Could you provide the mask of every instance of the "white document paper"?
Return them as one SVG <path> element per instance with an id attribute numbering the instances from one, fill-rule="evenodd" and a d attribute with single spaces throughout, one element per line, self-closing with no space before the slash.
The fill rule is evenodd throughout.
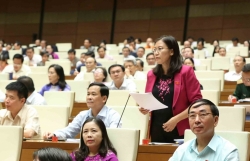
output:
<path id="1" fill-rule="evenodd" d="M 153 93 L 130 93 L 130 94 L 139 106 L 145 108 L 143 109 L 147 109 L 151 111 L 156 110 L 167 108 L 169 107 L 165 105 L 158 101 L 152 94 Z"/>

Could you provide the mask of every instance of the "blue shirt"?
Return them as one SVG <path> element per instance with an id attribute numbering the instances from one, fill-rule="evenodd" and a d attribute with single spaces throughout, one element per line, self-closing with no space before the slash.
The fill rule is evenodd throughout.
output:
<path id="1" fill-rule="evenodd" d="M 44 92 L 47 91 L 62 91 L 59 86 L 60 85 L 56 85 L 48 84 L 44 86 L 43 86 L 39 93 L 43 96 L 44 96 Z M 71 88 L 67 83 L 63 91 L 70 91 L 71 89 Z"/>
<path id="2" fill-rule="evenodd" d="M 198 152 L 196 144 L 196 139 L 187 142 L 182 145 L 180 145 L 169 160 L 170 161 L 219 161 L 239 161 L 239 155 L 236 146 L 231 143 L 223 138 L 215 134 L 207 146 L 200 152 Z"/>
<path id="3" fill-rule="evenodd" d="M 55 131 L 54 133 L 57 137 L 68 138 L 75 138 L 75 137 L 81 130 L 81 128 L 83 124 L 89 117 L 93 117 L 91 109 L 87 110 L 86 110 L 79 113 L 68 126 L 60 130 Z M 120 118 L 120 114 L 113 109 L 106 106 L 104 106 L 101 110 L 96 117 L 100 118 L 104 123 L 107 128 L 117 128 L 118 123 Z M 119 127 L 121 127 L 121 123 L 120 121 Z"/>

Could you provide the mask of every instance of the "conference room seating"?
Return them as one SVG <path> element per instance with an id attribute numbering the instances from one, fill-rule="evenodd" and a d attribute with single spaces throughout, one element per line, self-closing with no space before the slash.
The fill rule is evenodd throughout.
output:
<path id="1" fill-rule="evenodd" d="M 106 103 L 107 106 L 125 106 L 126 103 L 129 96 L 130 91 L 126 90 L 109 90 L 109 97 L 107 102 Z M 135 101 L 131 96 L 128 101 L 127 106 L 136 106 L 136 102 Z"/>
<path id="2" fill-rule="evenodd" d="M 105 67 L 107 70 L 111 65 L 116 64 L 117 64 L 117 61 L 115 60 L 99 59 L 97 60 L 101 65 L 102 63 L 102 67 Z"/>
<path id="3" fill-rule="evenodd" d="M 76 57 L 80 58 L 82 53 L 86 53 L 87 51 L 87 49 L 75 49 L 76 53 Z"/>
<path id="4" fill-rule="evenodd" d="M 0 126 L 0 144 L 1 142 L 0 151 L 0 160 L 3 161 L 19 161 L 20 159 L 22 146 L 23 138 L 23 127 L 19 126 Z"/>
<path id="5" fill-rule="evenodd" d="M 122 123 L 122 128 L 130 128 L 139 129 L 140 131 L 140 143 L 142 143 L 142 139 L 146 139 L 147 137 L 147 133 L 149 118 L 149 114 L 145 115 L 144 115 L 139 111 L 138 106 L 129 106 L 125 108 L 121 121 Z M 108 106 L 116 111 L 121 115 L 124 108 L 124 106 L 116 107 L 118 106 Z"/>
<path id="6" fill-rule="evenodd" d="M 226 131 L 244 131 L 244 129 L 246 118 L 246 108 L 244 107 L 218 107 L 219 111 L 219 120 L 218 124 L 215 129 L 217 130 Z M 236 119 L 231 119 L 234 118 Z"/>
<path id="7" fill-rule="evenodd" d="M 48 72 L 48 67 L 46 66 L 30 66 L 31 72 L 32 73 L 38 73 L 41 74 L 39 73 L 47 74 Z"/>
<path id="8" fill-rule="evenodd" d="M 199 83 L 203 86 L 203 90 L 215 90 L 220 91 L 221 89 L 221 80 L 217 79 L 198 79 Z"/>
<path id="9" fill-rule="evenodd" d="M 86 80 L 81 81 L 67 80 L 67 85 L 68 83 L 71 88 L 72 89 L 70 90 L 75 92 L 75 101 L 78 102 L 86 102 L 87 90 L 88 87 L 90 83 L 90 81 Z"/>
<path id="10" fill-rule="evenodd" d="M 57 43 L 55 44 L 57 47 L 59 52 L 63 51 L 67 51 L 72 48 L 72 43 Z"/>
<path id="11" fill-rule="evenodd" d="M 6 89 L 5 89 L 8 84 L 15 81 L 16 80 L 0 80 L 0 90 L 5 93 Z"/>
<path id="12" fill-rule="evenodd" d="M 70 75 L 71 67 L 71 62 L 67 59 L 52 59 L 54 60 L 47 61 L 45 64 L 45 66 L 49 67 L 49 66 L 53 64 L 57 64 L 63 67 L 64 71 L 65 76 L 66 75 Z"/>
<path id="13" fill-rule="evenodd" d="M 71 115 L 72 109 L 73 109 L 74 99 L 75 92 L 71 91 L 45 91 L 44 93 L 44 97 L 47 103 L 47 105 L 59 105 L 68 106 L 69 108 L 69 114 L 68 119 Z"/>
<path id="14" fill-rule="evenodd" d="M 213 58 L 212 59 L 212 63 L 211 70 L 228 70 L 230 66 L 230 57 L 215 57 Z"/>
<path id="15" fill-rule="evenodd" d="M 211 59 L 199 59 L 200 61 L 200 65 L 206 65 L 207 67 L 208 72 L 210 69 L 211 71 Z"/>
<path id="16" fill-rule="evenodd" d="M 42 135 L 37 137 L 39 138 L 43 138 L 42 134 L 43 135 L 46 132 L 52 132 L 56 130 L 61 129 L 67 126 L 68 125 L 69 111 L 69 106 L 65 105 L 38 105 L 31 105 L 37 110 L 39 117 L 39 119 L 41 134 Z"/>
<path id="17" fill-rule="evenodd" d="M 205 99 L 207 99 L 211 101 L 216 105 L 220 104 L 219 103 L 220 91 L 216 90 L 201 90 L 202 97 Z"/>
<path id="18" fill-rule="evenodd" d="M 148 80 L 135 80 L 137 79 L 133 80 L 136 85 L 137 91 L 140 93 L 145 93 L 146 81 Z"/>
<path id="19" fill-rule="evenodd" d="M 207 66 L 205 65 L 198 65 L 200 66 L 195 66 L 195 70 L 198 71 L 206 71 L 207 70 Z"/>
<path id="20" fill-rule="evenodd" d="M 0 80 L 9 80 L 9 74 L 7 73 L 0 73 Z"/>
<path id="21" fill-rule="evenodd" d="M 207 72 L 201 71 L 195 71 L 195 76 L 196 74 L 197 79 L 217 79 L 221 80 L 221 92 L 224 88 L 224 71 L 205 71 Z"/>
<path id="22" fill-rule="evenodd" d="M 134 129 L 116 128 L 107 128 L 107 132 L 110 140 L 117 151 L 118 155 L 117 156 L 119 161 L 136 161 L 138 149 L 139 141 L 139 135 L 140 131 L 138 129 Z"/>
<path id="23" fill-rule="evenodd" d="M 249 145 L 250 138 L 250 134 L 249 132 L 237 131 L 215 131 L 216 134 L 224 138 L 229 141 L 237 147 L 239 155 L 239 160 L 243 161 L 247 161 L 249 160 L 249 156 L 250 144 Z M 185 131 L 184 138 L 184 142 L 186 142 L 190 140 L 195 138 L 196 137 L 192 131 L 188 129 L 186 130 Z"/>
<path id="24" fill-rule="evenodd" d="M 12 57 L 16 54 L 22 54 L 22 51 L 20 50 L 11 50 L 7 51 L 9 52 L 9 58 L 12 59 L 14 58 Z"/>

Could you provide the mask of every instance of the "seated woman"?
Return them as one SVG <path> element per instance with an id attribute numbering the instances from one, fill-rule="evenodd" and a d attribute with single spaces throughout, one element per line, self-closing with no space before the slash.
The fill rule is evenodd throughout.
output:
<path id="1" fill-rule="evenodd" d="M 98 83 L 106 82 L 107 76 L 107 72 L 105 68 L 103 67 L 97 67 L 93 73 L 94 73 L 94 82 L 100 82 Z"/>
<path id="2" fill-rule="evenodd" d="M 42 148 L 38 150 L 33 153 L 33 161 L 72 161 L 72 159 L 69 154 L 65 151 L 61 149 L 57 148 L 49 147 L 45 148 Z"/>
<path id="3" fill-rule="evenodd" d="M 59 65 L 55 64 L 51 64 L 53 65 L 49 66 L 48 71 L 49 84 L 44 85 L 39 93 L 42 95 L 44 95 L 44 92 L 47 91 L 69 91 L 71 90 L 69 85 L 65 82 L 65 77 L 63 68 Z"/>
<path id="4" fill-rule="evenodd" d="M 53 48 L 52 45 L 47 45 L 46 50 L 48 52 L 50 60 L 51 59 L 59 59 L 59 56 L 55 53 Z"/>
<path id="5" fill-rule="evenodd" d="M 109 139 L 106 129 L 105 125 L 101 119 L 97 118 L 89 117 L 83 124 L 82 128 L 82 132 L 80 140 L 80 148 L 77 150 L 71 153 L 71 158 L 72 156 L 73 161 L 100 161 L 98 160 L 105 161 L 118 161 L 117 154 L 115 149 Z"/>
<path id="6" fill-rule="evenodd" d="M 194 60 L 191 58 L 186 58 L 183 63 L 185 65 L 190 66 L 195 70 L 196 70 L 194 64 Z M 200 90 L 203 90 L 203 87 L 200 83 Z"/>

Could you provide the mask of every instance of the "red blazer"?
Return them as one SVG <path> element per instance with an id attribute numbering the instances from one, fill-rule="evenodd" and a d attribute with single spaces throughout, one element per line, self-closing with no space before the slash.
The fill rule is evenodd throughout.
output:
<path id="1" fill-rule="evenodd" d="M 193 68 L 188 66 L 183 65 L 179 73 L 174 74 L 174 92 L 173 103 L 172 107 L 173 115 L 175 116 L 185 110 L 190 104 L 196 100 L 201 99 L 202 97 L 200 90 L 200 85 L 195 75 Z M 154 75 L 152 70 L 150 70 L 147 75 L 147 80 L 145 92 L 152 92 L 153 88 L 154 85 L 157 77 Z M 180 136 L 185 134 L 184 133 L 185 129 L 189 129 L 190 128 L 189 123 L 187 118 L 177 123 L 177 129 L 178 131 Z"/>

